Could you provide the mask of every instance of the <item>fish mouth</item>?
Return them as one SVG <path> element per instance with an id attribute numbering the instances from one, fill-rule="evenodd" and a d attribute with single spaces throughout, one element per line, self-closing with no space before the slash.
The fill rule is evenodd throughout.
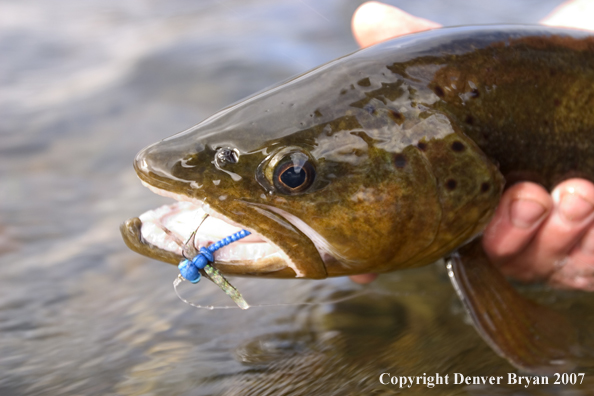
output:
<path id="1" fill-rule="evenodd" d="M 192 232 L 196 231 L 194 244 L 196 249 L 200 249 L 243 229 L 250 231 L 251 235 L 217 250 L 214 254 L 214 264 L 220 272 L 226 275 L 251 276 L 281 278 L 294 278 L 300 274 L 286 254 L 276 245 L 254 231 L 227 218 L 202 201 L 161 189 L 142 181 L 144 185 L 157 194 L 177 200 L 177 202 L 148 211 L 123 223 L 120 228 L 124 241 L 130 249 L 140 254 L 165 262 L 177 265 L 184 258 L 182 254 L 183 246 L 190 238 Z"/>

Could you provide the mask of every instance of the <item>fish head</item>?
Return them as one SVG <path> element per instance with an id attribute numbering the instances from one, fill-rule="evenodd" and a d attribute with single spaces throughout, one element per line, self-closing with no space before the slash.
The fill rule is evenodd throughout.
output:
<path id="1" fill-rule="evenodd" d="M 216 265 L 224 273 L 232 275 L 317 278 L 387 271 L 427 264 L 439 258 L 480 231 L 494 210 L 503 184 L 497 170 L 474 143 L 457 130 L 447 117 L 429 106 L 439 100 L 430 88 L 412 87 L 411 82 L 398 74 L 375 73 L 373 77 L 364 77 L 371 67 L 367 58 L 363 55 L 347 68 L 339 60 L 223 110 L 194 127 L 148 147 L 137 155 L 134 168 L 143 183 L 157 193 L 185 201 L 229 225 L 250 231 L 259 242 L 273 247 L 274 253 L 259 256 L 246 250 L 243 256 L 215 258 Z M 181 259 L 179 250 L 172 257 L 160 252 L 135 220 L 123 226 L 124 239 L 133 250 L 169 262 Z"/>

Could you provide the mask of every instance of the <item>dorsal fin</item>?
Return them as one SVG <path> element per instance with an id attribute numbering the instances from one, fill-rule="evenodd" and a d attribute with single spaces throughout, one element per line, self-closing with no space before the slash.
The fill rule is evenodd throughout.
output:
<path id="1" fill-rule="evenodd" d="M 549 374 L 572 369 L 577 363 L 577 333 L 566 317 L 561 313 L 535 303 L 520 295 L 489 260 L 482 248 L 481 239 L 477 238 L 451 255 L 448 265 L 448 274 L 458 294 L 469 313 L 479 334 L 497 353 L 519 369 L 536 374 Z"/>

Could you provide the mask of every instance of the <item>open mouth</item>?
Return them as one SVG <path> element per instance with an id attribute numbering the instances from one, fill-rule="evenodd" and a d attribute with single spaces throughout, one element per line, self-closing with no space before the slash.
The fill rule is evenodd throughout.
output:
<path id="1" fill-rule="evenodd" d="M 235 223 L 216 212 L 208 205 L 196 200 L 160 189 L 143 182 L 143 184 L 157 194 L 178 200 L 178 202 L 147 211 L 138 217 L 130 219 L 121 226 L 121 232 L 128 247 L 143 255 L 173 264 L 177 264 L 183 259 L 182 252 L 184 246 L 190 238 L 192 232 L 196 231 L 194 243 L 196 249 L 207 246 L 243 229 L 247 229 L 253 234 L 218 250 L 214 254 L 215 264 L 221 272 L 230 275 L 251 275 L 279 277 L 295 277 L 295 272 L 287 264 L 289 260 L 281 249 L 250 229 Z"/>

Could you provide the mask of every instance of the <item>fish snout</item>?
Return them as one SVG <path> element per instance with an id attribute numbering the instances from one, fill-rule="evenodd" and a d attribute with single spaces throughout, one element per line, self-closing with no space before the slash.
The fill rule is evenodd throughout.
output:
<path id="1" fill-rule="evenodd" d="M 185 184 L 194 180 L 190 176 L 195 175 L 199 162 L 205 159 L 204 150 L 204 145 L 200 144 L 188 144 L 181 139 L 172 139 L 170 138 L 156 143 L 145 148 L 136 155 L 134 162 L 134 167 L 137 174 L 142 181 L 155 187 L 166 189 L 171 189 L 172 185 L 181 182 Z"/>

